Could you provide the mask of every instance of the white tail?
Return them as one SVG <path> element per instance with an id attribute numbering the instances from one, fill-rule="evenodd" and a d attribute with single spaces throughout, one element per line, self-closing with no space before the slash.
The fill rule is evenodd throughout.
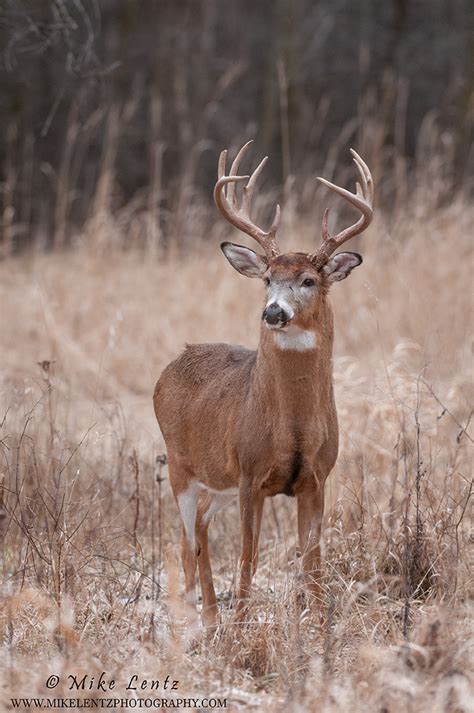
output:
<path id="1" fill-rule="evenodd" d="M 363 213 L 359 221 L 332 238 L 328 232 L 326 211 L 323 223 L 323 243 L 316 254 L 297 252 L 280 254 L 276 239 L 279 217 L 278 206 L 272 227 L 266 232 L 250 220 L 251 199 L 265 158 L 250 177 L 237 175 L 239 165 L 251 142 L 240 150 L 227 176 L 225 172 L 226 152 L 221 153 L 214 199 L 224 218 L 251 237 L 265 250 L 263 255 L 248 248 L 227 242 L 220 246 L 231 265 L 244 276 L 262 278 L 266 292 L 258 351 L 224 344 L 192 344 L 164 370 L 155 388 L 154 409 L 167 446 L 170 480 L 183 523 L 182 554 L 188 602 L 195 601 L 195 576 L 198 563 L 202 593 L 204 622 L 216 623 L 218 614 L 208 549 L 208 525 L 215 512 L 239 495 L 241 527 L 241 561 L 238 600 L 239 610 L 249 594 L 252 576 L 256 568 L 260 527 L 265 497 L 283 493 L 297 498 L 299 541 L 310 600 L 318 607 L 321 597 L 320 531 L 324 505 L 324 483 L 336 461 L 338 449 L 338 429 L 332 379 L 333 317 L 327 294 L 332 283 L 343 279 L 363 261 L 360 255 L 347 251 L 331 256 L 337 247 L 365 229 L 372 219 L 373 184 L 370 171 L 356 152 L 352 152 L 363 183 L 354 194 L 320 179 Z M 235 193 L 236 184 L 247 180 L 240 207 Z"/>

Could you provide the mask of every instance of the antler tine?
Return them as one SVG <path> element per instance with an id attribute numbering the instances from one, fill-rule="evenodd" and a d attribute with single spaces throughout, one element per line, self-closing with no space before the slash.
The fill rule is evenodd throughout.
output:
<path id="1" fill-rule="evenodd" d="M 367 165 L 354 149 L 350 149 L 360 177 L 360 183 L 356 181 L 356 190 L 355 194 L 320 177 L 316 179 L 321 182 L 346 200 L 362 213 L 359 219 L 352 225 L 331 237 L 328 227 L 328 209 L 325 210 L 322 223 L 322 235 L 323 241 L 318 251 L 309 256 L 318 268 L 322 267 L 337 248 L 353 237 L 359 234 L 369 226 L 373 217 L 373 211 L 372 207 L 374 191 L 372 175 Z"/>
<path id="2" fill-rule="evenodd" d="M 239 175 L 238 172 L 240 164 L 242 160 L 248 151 L 250 147 L 253 142 L 253 139 L 244 144 L 241 148 L 232 162 L 229 175 L 233 175 L 234 176 Z M 235 193 L 235 183 L 232 182 L 227 185 L 227 197 L 233 208 L 237 208 L 237 201 Z"/>
<path id="3" fill-rule="evenodd" d="M 352 156 L 354 161 L 360 166 L 362 172 L 366 176 L 367 180 L 372 179 L 371 172 L 368 166 L 364 160 L 358 152 L 354 149 L 350 147 L 350 152 Z"/>
<path id="4" fill-rule="evenodd" d="M 373 181 L 371 173 L 367 165 L 361 157 L 355 150 L 351 148 L 350 151 L 354 161 L 355 162 L 362 180 L 362 194 L 372 205 L 373 197 Z"/>
<path id="5" fill-rule="evenodd" d="M 278 203 L 276 206 L 274 219 L 270 229 L 270 233 L 273 237 L 274 238 L 278 229 L 280 221 L 281 213 L 280 206 Z"/>
<path id="6" fill-rule="evenodd" d="M 227 151 L 221 151 L 218 163 L 218 180 L 214 189 L 214 197 L 217 207 L 225 218 L 233 225 L 257 241 L 264 250 L 268 259 L 280 254 L 275 239 L 276 232 L 278 228 L 280 216 L 280 209 L 277 205 L 274 219 L 270 229 L 267 233 L 253 223 L 250 217 L 250 207 L 257 180 L 268 158 L 264 158 L 250 176 L 241 176 L 237 175 L 241 161 L 253 142 L 249 141 L 240 149 L 231 166 L 229 175 L 225 175 L 225 168 Z M 244 186 L 241 204 L 238 208 L 235 186 L 237 182 L 241 182 L 249 179 L 246 186 Z"/>
<path id="7" fill-rule="evenodd" d="M 251 175 L 247 185 L 243 188 L 242 210 L 246 212 L 247 216 L 249 216 L 250 207 L 256 183 L 257 180 L 262 170 L 268 159 L 268 157 L 264 157 L 260 163 Z"/>
<path id="8" fill-rule="evenodd" d="M 220 154 L 219 156 L 218 165 L 218 179 L 221 179 L 225 174 L 226 165 L 227 151 L 225 148 Z"/>
<path id="9" fill-rule="evenodd" d="M 326 240 L 330 238 L 330 233 L 328 228 L 328 224 L 329 208 L 326 208 L 323 215 L 322 224 L 322 234 L 323 240 Z"/>

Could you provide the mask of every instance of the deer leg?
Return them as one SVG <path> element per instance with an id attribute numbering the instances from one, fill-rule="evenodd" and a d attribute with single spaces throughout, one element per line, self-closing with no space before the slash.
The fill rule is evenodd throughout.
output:
<path id="1" fill-rule="evenodd" d="M 264 502 L 264 497 L 262 496 L 257 499 L 255 506 L 255 525 L 253 543 L 252 575 L 252 578 L 255 574 L 257 569 L 258 561 L 258 548 L 261 526 L 262 517 Z"/>
<path id="2" fill-rule="evenodd" d="M 322 577 L 320 544 L 321 526 L 323 516 L 324 502 L 323 488 L 321 487 L 310 492 L 304 492 L 297 496 L 298 512 L 298 525 L 299 541 L 306 587 L 310 597 L 311 608 L 320 611 L 323 603 L 323 591 L 321 585 L 321 575 Z"/>
<path id="3" fill-rule="evenodd" d="M 237 494 L 233 488 L 229 490 L 211 494 L 207 493 L 205 497 L 200 503 L 198 509 L 196 525 L 196 532 L 198 544 L 198 562 L 203 602 L 203 620 L 206 625 L 218 624 L 219 614 L 213 581 L 208 545 L 208 529 L 210 521 L 214 515 L 229 504 L 235 499 Z"/>
<path id="4" fill-rule="evenodd" d="M 196 571 L 197 561 L 195 548 L 190 545 L 186 532 L 183 526 L 181 545 L 181 557 L 185 580 L 185 602 L 194 610 L 196 610 L 197 599 L 196 594 Z"/>
<path id="5" fill-rule="evenodd" d="M 207 495 L 205 500 L 199 504 L 196 523 L 196 534 L 198 546 L 197 550 L 199 573 L 202 596 L 202 617 L 203 621 L 206 626 L 218 624 L 219 614 L 214 586 L 208 546 L 208 530 L 209 524 L 212 514 L 213 499 Z"/>
<path id="6" fill-rule="evenodd" d="M 240 581 L 238 593 L 237 613 L 242 611 L 249 596 L 254 564 L 254 554 L 257 548 L 258 542 L 258 530 L 257 525 L 258 519 L 258 504 L 261 496 L 256 500 L 252 488 L 244 482 L 241 486 L 240 495 L 241 550 L 240 565 Z"/>
<path id="7" fill-rule="evenodd" d="M 196 549 L 196 517 L 198 505 L 199 493 L 199 489 L 196 484 L 188 481 L 187 488 L 181 490 L 175 493 L 175 495 L 181 517 L 183 526 L 181 550 L 181 556 L 185 579 L 185 598 L 187 603 L 194 609 L 196 609 L 196 568 L 197 564 Z"/>

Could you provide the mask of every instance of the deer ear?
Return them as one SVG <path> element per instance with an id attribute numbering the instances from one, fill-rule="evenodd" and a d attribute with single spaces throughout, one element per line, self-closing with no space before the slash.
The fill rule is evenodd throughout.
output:
<path id="1" fill-rule="evenodd" d="M 321 270 L 328 278 L 329 282 L 333 282 L 340 281 L 346 278 L 355 267 L 359 266 L 362 262 L 362 257 L 358 253 L 348 252 L 341 252 L 331 257 Z"/>
<path id="2" fill-rule="evenodd" d="M 240 273 L 248 277 L 261 277 L 267 269 L 268 265 L 265 257 L 246 247 L 228 242 L 223 242 L 220 247 L 227 259 L 234 268 Z"/>

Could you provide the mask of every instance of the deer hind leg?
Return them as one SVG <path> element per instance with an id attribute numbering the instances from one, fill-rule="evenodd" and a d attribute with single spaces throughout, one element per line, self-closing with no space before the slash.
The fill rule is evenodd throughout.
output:
<path id="1" fill-rule="evenodd" d="M 214 625 L 218 623 L 219 619 L 219 614 L 214 586 L 208 546 L 208 530 L 211 519 L 217 512 L 226 506 L 236 498 L 237 493 L 237 489 L 231 489 L 218 493 L 207 493 L 204 499 L 200 502 L 197 515 L 196 528 L 196 532 L 198 544 L 198 562 L 203 604 L 202 613 L 204 625 Z"/>
<path id="2" fill-rule="evenodd" d="M 309 492 L 304 492 L 297 496 L 298 512 L 298 526 L 299 540 L 306 588 L 310 596 L 310 608 L 321 614 L 323 601 L 323 592 L 321 584 L 322 574 L 320 540 L 324 504 L 323 487 Z"/>
<path id="3" fill-rule="evenodd" d="M 197 601 L 196 590 L 196 569 L 197 561 L 195 548 L 190 545 L 185 528 L 183 527 L 181 546 L 181 555 L 182 563 L 185 579 L 185 602 L 194 610 L 196 610 Z"/>
<path id="4" fill-rule="evenodd" d="M 196 482 L 186 480 L 187 487 L 182 489 L 175 488 L 173 483 L 176 479 L 172 477 L 171 481 L 183 524 L 182 533 L 181 555 L 185 579 L 185 598 L 187 603 L 194 609 L 196 609 L 196 569 L 197 563 L 196 540 L 196 519 L 198 507 L 199 493 L 199 488 Z"/>
<path id="5" fill-rule="evenodd" d="M 208 539 L 208 530 L 210 519 L 207 514 L 212 511 L 213 499 L 208 493 L 205 497 L 199 504 L 196 523 L 197 550 L 199 573 L 202 597 L 202 615 L 203 623 L 207 626 L 217 624 L 219 619 L 217 603 L 213 580 L 212 571 L 209 554 Z"/>

